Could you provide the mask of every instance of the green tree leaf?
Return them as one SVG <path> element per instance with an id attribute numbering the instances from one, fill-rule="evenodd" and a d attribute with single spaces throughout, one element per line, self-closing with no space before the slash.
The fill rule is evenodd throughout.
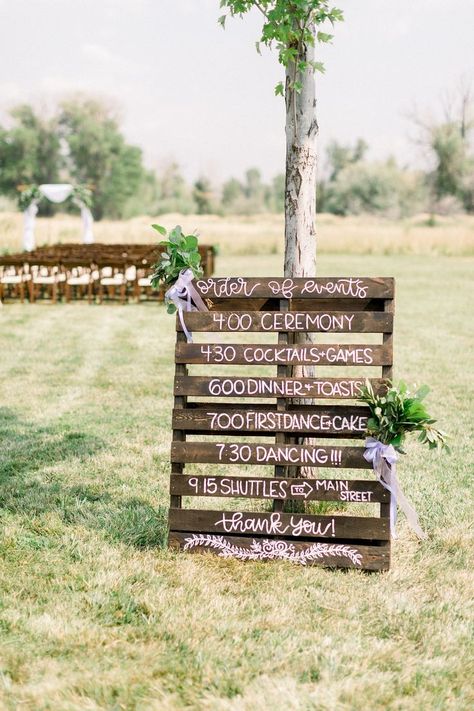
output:
<path id="1" fill-rule="evenodd" d="M 327 43 L 331 41 L 333 39 L 334 35 L 325 33 L 325 32 L 318 31 L 317 36 L 317 40 L 322 43 Z"/>
<path id="2" fill-rule="evenodd" d="M 314 71 L 323 74 L 325 73 L 325 67 L 323 63 L 321 62 L 312 62 L 312 64 Z"/>

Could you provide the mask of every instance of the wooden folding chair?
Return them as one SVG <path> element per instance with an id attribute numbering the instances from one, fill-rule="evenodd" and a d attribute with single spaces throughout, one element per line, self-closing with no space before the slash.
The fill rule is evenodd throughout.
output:
<path id="1" fill-rule="evenodd" d="M 108 265 L 100 268 L 99 284 L 98 288 L 99 296 L 99 303 L 103 303 L 104 297 L 104 293 L 106 293 L 108 299 L 113 300 L 118 298 L 123 305 L 126 300 L 127 280 L 125 274 L 125 265 Z"/>
<path id="2" fill-rule="evenodd" d="M 24 302 L 25 292 L 25 284 L 31 280 L 31 276 L 25 270 L 23 266 L 19 266 L 11 265 L 12 266 L 0 267 L 0 302 L 4 301 L 6 295 L 15 298 L 19 298 L 22 304 Z"/>
<path id="3" fill-rule="evenodd" d="M 58 285 L 60 281 L 59 274 L 57 266 L 34 265 L 31 269 L 31 276 L 30 299 L 33 304 L 39 298 L 43 298 L 48 297 L 52 303 L 56 303 L 58 295 Z"/>
<path id="4" fill-rule="evenodd" d="M 72 298 L 83 299 L 87 296 L 88 303 L 91 304 L 93 299 L 94 274 L 91 267 L 79 267 L 73 267 L 67 274 L 65 285 L 65 300 L 69 303 Z"/>

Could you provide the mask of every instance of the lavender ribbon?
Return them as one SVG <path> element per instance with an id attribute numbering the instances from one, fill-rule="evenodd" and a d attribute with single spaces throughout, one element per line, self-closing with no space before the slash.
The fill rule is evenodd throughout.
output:
<path id="1" fill-rule="evenodd" d="M 207 307 L 192 283 L 194 276 L 192 269 L 182 270 L 174 285 L 167 290 L 165 294 L 165 300 L 174 303 L 177 309 L 181 324 L 188 342 L 192 342 L 192 335 L 187 328 L 184 320 L 183 311 L 208 311 Z"/>
<path id="2" fill-rule="evenodd" d="M 365 442 L 366 450 L 364 454 L 364 458 L 373 465 L 373 468 L 378 480 L 391 494 L 390 505 L 390 524 L 391 534 L 393 538 L 397 538 L 396 532 L 397 504 L 405 514 L 409 524 L 419 538 L 425 539 L 426 535 L 421 528 L 419 524 L 418 515 L 407 499 L 399 486 L 396 469 L 396 463 L 398 459 L 398 455 L 393 446 L 385 444 L 372 437 L 368 437 Z"/>

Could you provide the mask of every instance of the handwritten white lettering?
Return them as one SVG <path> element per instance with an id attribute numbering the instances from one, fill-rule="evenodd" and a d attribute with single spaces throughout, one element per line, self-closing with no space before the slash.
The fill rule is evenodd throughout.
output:
<path id="1" fill-rule="evenodd" d="M 373 347 L 354 347 L 350 346 L 344 347 L 335 346 L 293 347 L 264 346 L 260 347 L 248 346 L 243 349 L 243 361 L 250 364 L 270 362 L 268 363 L 310 363 L 317 364 L 323 362 L 334 364 L 357 365 L 355 364 L 370 365 L 374 363 Z M 222 346 L 218 344 L 200 346 L 200 354 L 205 357 L 207 363 L 232 363 L 238 361 L 236 348 L 232 346 Z"/>
<path id="2" fill-rule="evenodd" d="M 319 331 L 324 332 L 351 331 L 355 314 L 344 314 L 292 312 L 263 312 L 260 317 L 260 323 L 263 331 L 307 331 L 312 332 Z M 220 330 L 243 332 L 252 330 L 253 320 L 251 314 L 234 312 L 228 313 L 219 312 L 212 314 L 213 321 Z"/>
<path id="3" fill-rule="evenodd" d="M 331 493 L 331 499 L 352 502 L 372 502 L 372 492 L 364 490 L 358 491 L 350 490 L 351 481 L 347 480 L 330 480 L 310 479 L 302 481 L 294 481 L 282 479 L 217 477 L 209 476 L 201 477 L 190 477 L 187 482 L 195 494 L 202 495 L 233 497 L 261 498 L 266 499 L 285 499 L 295 497 L 306 499 L 310 498 L 315 499 L 321 498 L 320 492 Z"/>
<path id="4" fill-rule="evenodd" d="M 336 466 L 342 465 L 342 450 L 334 447 L 299 447 L 288 445 L 250 445 L 238 443 L 232 443 L 224 444 L 216 443 L 219 461 L 234 463 L 245 463 L 251 460 L 257 463 L 292 464 L 319 465 L 332 464 Z"/>
<path id="5" fill-rule="evenodd" d="M 241 277 L 235 278 L 226 277 L 214 279 L 199 280 L 195 283 L 202 296 L 213 296 L 218 298 L 236 296 L 251 296 L 255 290 L 260 286 L 260 282 L 255 282 L 252 287 L 247 280 Z"/>
<path id="6" fill-rule="evenodd" d="M 335 294 L 346 297 L 360 298 L 362 299 L 367 297 L 368 287 L 362 279 L 348 278 L 335 279 L 324 282 L 313 279 L 306 280 L 301 289 L 301 294 L 330 295 Z M 276 297 L 280 295 L 286 298 L 291 298 L 294 296 L 298 286 L 292 279 L 288 278 L 280 282 L 276 280 L 268 281 L 268 287 Z M 297 293 L 300 293 L 298 289 Z"/>
<path id="7" fill-rule="evenodd" d="M 295 295 L 338 296 L 360 299 L 367 298 L 369 285 L 362 278 L 311 279 L 295 281 L 291 278 L 253 281 L 241 277 L 237 278 L 225 277 L 197 280 L 196 285 L 201 295 L 220 298 L 239 296 L 250 296 L 255 293 L 266 297 L 267 290 L 276 297 L 292 299 Z"/>
<path id="8" fill-rule="evenodd" d="M 337 381 L 327 380 L 313 380 L 309 379 L 299 380 L 289 378 L 285 379 L 257 378 L 212 378 L 208 385 L 209 394 L 213 396 L 250 396 L 273 397 L 284 396 L 291 397 L 304 396 L 344 398 L 354 398 L 359 396 L 364 383 L 363 379 L 350 379 Z"/>
<path id="9" fill-rule="evenodd" d="M 317 522 L 308 517 L 291 515 L 286 525 L 280 513 L 273 513 L 267 516 L 247 514 L 240 512 L 222 512 L 222 518 L 216 521 L 215 526 L 220 527 L 226 533 L 259 533 L 267 535 L 282 535 L 287 534 L 295 536 L 336 536 L 335 519 L 331 518 L 327 523 Z"/>
<path id="10" fill-rule="evenodd" d="M 244 430 L 251 431 L 255 430 L 274 431 L 288 431 L 311 432 L 319 431 L 326 432 L 365 432 L 367 427 L 367 417 L 360 415 L 332 415 L 313 413 L 302 413 L 245 411 L 247 412 L 207 412 L 206 415 L 211 418 L 210 429 L 215 430 Z"/>

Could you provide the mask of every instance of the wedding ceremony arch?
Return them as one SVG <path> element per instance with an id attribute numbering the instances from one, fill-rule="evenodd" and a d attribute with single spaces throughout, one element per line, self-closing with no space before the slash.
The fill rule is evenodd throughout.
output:
<path id="1" fill-rule="evenodd" d="M 75 186 L 69 183 L 59 183 L 57 184 L 45 184 L 29 186 L 21 191 L 19 203 L 24 216 L 23 247 L 24 251 L 32 251 L 35 247 L 35 222 L 39 204 L 43 197 L 54 203 L 60 203 L 70 199 L 80 208 L 82 222 L 82 243 L 87 244 L 94 243 L 93 226 L 93 218 L 91 210 L 91 192 L 89 188 L 81 185 Z"/>

